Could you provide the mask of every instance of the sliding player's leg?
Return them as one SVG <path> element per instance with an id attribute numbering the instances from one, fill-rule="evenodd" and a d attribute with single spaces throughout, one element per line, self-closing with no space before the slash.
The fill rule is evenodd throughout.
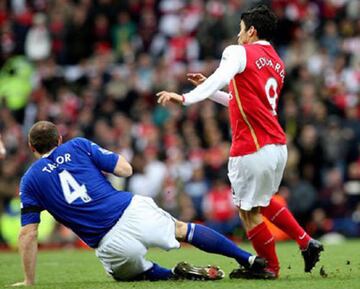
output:
<path id="1" fill-rule="evenodd" d="M 247 268 L 264 268 L 266 264 L 265 259 L 255 256 L 246 251 L 243 250 L 237 246 L 234 242 L 212 229 L 208 227 L 198 224 L 191 223 L 187 223 L 176 221 L 176 236 L 178 240 L 183 241 L 189 243 L 203 251 L 207 252 L 221 255 L 235 259 L 239 264 Z"/>
<path id="2" fill-rule="evenodd" d="M 134 196 L 130 204 L 118 222 L 108 234 L 114 231 L 111 238 L 111 243 L 107 245 L 108 239 L 106 235 L 102 241 L 96 253 L 100 256 L 105 268 L 109 262 L 113 277 L 117 280 L 126 280 L 130 281 L 143 280 L 149 280 L 154 281 L 158 280 L 179 279 L 204 280 L 216 280 L 224 278 L 224 272 L 215 266 L 194 266 L 185 262 L 178 263 L 173 269 L 167 269 L 145 259 L 147 248 L 156 247 L 166 250 L 176 249 L 180 247 L 180 243 L 176 238 L 176 221 L 171 215 L 159 208 L 151 198 L 139 196 Z M 106 258 L 113 252 L 116 258 Z"/>
<path id="3" fill-rule="evenodd" d="M 179 241 L 185 241 L 206 252 L 214 253 L 233 258 L 240 264 L 248 268 L 265 268 L 266 262 L 264 259 L 253 256 L 249 253 L 239 248 L 235 243 L 208 227 L 196 224 L 189 224 L 178 221 L 169 214 L 158 207 L 151 198 L 137 197 L 137 207 L 143 218 L 143 223 L 140 227 L 142 243 L 147 247 L 158 247 L 167 250 L 181 247 Z M 197 267 L 187 265 L 180 266 L 186 276 L 190 273 L 193 273 L 192 279 L 197 276 L 201 279 L 219 279 L 223 277 L 224 273 L 215 266 L 209 267 Z M 180 267 L 176 266 L 174 272 L 182 272 L 176 270 Z"/>
<path id="4" fill-rule="evenodd" d="M 135 227 L 136 222 L 131 222 L 131 218 L 135 213 L 130 204 L 123 216 L 105 236 L 100 243 L 98 248 L 96 250 L 96 254 L 103 265 L 106 272 L 118 281 L 127 281 L 148 280 L 152 281 L 163 280 L 167 280 L 173 278 L 173 273 L 170 269 L 164 268 L 156 264 L 145 259 L 147 248 L 138 238 L 139 235 Z"/>

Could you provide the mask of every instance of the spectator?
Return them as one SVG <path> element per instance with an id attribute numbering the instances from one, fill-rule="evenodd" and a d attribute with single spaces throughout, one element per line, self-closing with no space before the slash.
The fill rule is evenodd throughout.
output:
<path id="1" fill-rule="evenodd" d="M 213 187 L 208 193 L 204 200 L 204 213 L 206 217 L 206 225 L 223 234 L 229 234 L 233 232 L 235 228 L 239 226 L 239 219 L 237 215 L 237 210 L 232 201 L 232 195 L 230 187 L 225 180 L 221 179 L 215 179 L 213 182 Z"/>
<path id="2" fill-rule="evenodd" d="M 125 11 L 119 11 L 117 18 L 117 23 L 113 26 L 112 33 L 112 39 L 113 47 L 117 57 L 117 59 L 121 60 L 126 59 L 129 53 L 133 53 L 131 50 L 131 43 L 134 39 L 136 35 L 136 25 L 133 21 L 132 23 L 129 13 Z"/>
<path id="3" fill-rule="evenodd" d="M 46 23 L 46 15 L 39 13 L 34 16 L 33 21 L 33 25 L 30 29 L 26 37 L 25 44 L 25 51 L 28 58 L 33 61 L 39 61 L 47 59 L 50 55 L 51 49 L 51 44 L 50 35 Z"/>
<path id="4" fill-rule="evenodd" d="M 65 52 L 66 50 L 66 64 L 78 64 L 82 60 L 90 56 L 92 47 L 91 42 L 91 27 L 87 18 L 88 11 L 81 6 L 75 6 L 73 16 L 67 29 L 65 44 L 66 42 Z M 86 43 L 88 45 L 83 45 Z"/>
<path id="5" fill-rule="evenodd" d="M 1 69 L 0 78 L 0 102 L 1 106 L 7 107 L 12 113 L 15 119 L 18 124 L 22 124 L 24 119 L 24 115 L 26 106 L 27 105 L 32 88 L 31 81 L 33 70 L 31 66 L 28 61 L 24 57 L 20 56 L 16 56 L 9 59 Z"/>
<path id="6" fill-rule="evenodd" d="M 203 205 L 204 199 L 206 195 L 210 188 L 210 182 L 206 179 L 205 174 L 203 167 L 199 166 L 193 170 L 193 174 L 191 180 L 186 183 L 184 189 L 185 193 L 190 197 L 193 206 L 195 210 L 195 218 L 198 220 L 204 220 Z"/>

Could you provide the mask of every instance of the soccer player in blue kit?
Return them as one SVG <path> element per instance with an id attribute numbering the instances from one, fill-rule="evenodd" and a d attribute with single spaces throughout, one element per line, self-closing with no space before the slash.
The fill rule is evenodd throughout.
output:
<path id="1" fill-rule="evenodd" d="M 49 121 L 41 121 L 34 124 L 29 133 L 29 146 L 37 159 L 23 176 L 20 186 L 21 208 L 21 220 L 22 226 L 19 237 L 19 246 L 25 277 L 24 281 L 13 285 L 34 285 L 37 250 L 37 231 L 41 211 L 46 210 L 58 221 L 72 230 L 87 244 L 93 248 L 108 274 L 118 281 L 147 280 L 153 281 L 175 279 L 215 280 L 223 278 L 224 272 L 215 266 L 205 267 L 196 267 L 182 261 L 172 269 L 166 269 L 144 258 L 148 248 L 157 247 L 167 250 L 181 247 L 179 241 L 184 241 L 206 252 L 218 254 L 233 258 L 244 268 L 266 267 L 265 259 L 252 255 L 241 249 L 233 242 L 211 229 L 202 225 L 180 222 L 158 207 L 151 198 L 133 195 L 129 192 L 115 190 L 107 180 L 103 172 L 111 173 L 121 177 L 129 177 L 132 173 L 132 167 L 122 156 L 104 149 L 84 138 L 76 138 L 62 144 L 62 138 L 56 126 Z"/>

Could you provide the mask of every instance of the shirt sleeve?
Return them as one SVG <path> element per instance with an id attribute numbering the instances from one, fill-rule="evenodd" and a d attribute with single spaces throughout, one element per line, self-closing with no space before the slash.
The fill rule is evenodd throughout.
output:
<path id="1" fill-rule="evenodd" d="M 212 75 L 207 78 L 204 82 L 188 93 L 184 93 L 184 105 L 189 105 L 203 100 L 213 95 L 220 89 L 227 85 L 234 76 L 239 73 L 243 72 L 246 66 L 246 52 L 244 47 L 240 45 L 231 45 L 226 48 L 223 53 L 221 61 L 218 67 Z"/>
<path id="2" fill-rule="evenodd" d="M 119 158 L 119 155 L 115 153 L 101 147 L 97 144 L 90 141 L 86 139 L 81 139 L 81 141 L 85 143 L 87 150 L 89 156 L 98 168 L 103 171 L 110 173 L 113 173 Z"/>
<path id="3" fill-rule="evenodd" d="M 229 105 L 230 95 L 227 93 L 223 91 L 217 91 L 212 95 L 208 98 L 211 99 L 213 101 L 223 105 L 223 106 L 227 106 Z"/>
<path id="4" fill-rule="evenodd" d="M 21 225 L 24 226 L 29 224 L 40 223 L 40 214 L 43 209 L 41 205 L 36 199 L 33 192 L 30 187 L 25 176 L 21 181 L 20 186 L 20 193 L 19 191 L 21 202 Z"/>

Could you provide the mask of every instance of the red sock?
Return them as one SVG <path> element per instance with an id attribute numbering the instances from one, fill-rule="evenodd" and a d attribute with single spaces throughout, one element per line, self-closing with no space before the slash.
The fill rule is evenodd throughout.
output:
<path id="1" fill-rule="evenodd" d="M 261 208 L 261 213 L 273 223 L 287 234 L 294 240 L 297 242 L 301 250 L 306 249 L 311 238 L 299 224 L 294 217 L 287 207 L 284 206 L 272 198 L 268 207 Z"/>
<path id="2" fill-rule="evenodd" d="M 261 223 L 251 230 L 247 232 L 248 239 L 251 241 L 254 248 L 259 256 L 265 258 L 268 262 L 268 268 L 278 274 L 280 268 L 278 259 L 276 254 L 274 238 L 264 222 Z"/>

